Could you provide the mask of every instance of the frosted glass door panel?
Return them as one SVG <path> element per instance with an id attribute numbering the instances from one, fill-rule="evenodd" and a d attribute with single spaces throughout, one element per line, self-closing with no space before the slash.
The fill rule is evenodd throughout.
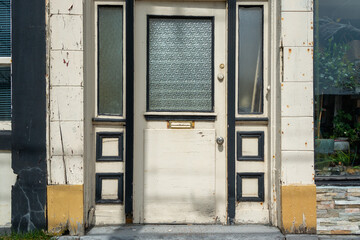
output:
<path id="1" fill-rule="evenodd" d="M 239 14 L 238 24 L 239 28 L 238 33 L 239 44 L 238 61 L 238 113 L 262 113 L 263 111 L 262 101 L 263 89 L 263 16 L 262 18 L 263 12 L 262 7 L 239 7 Z"/>
<path id="2" fill-rule="evenodd" d="M 213 111 L 213 20 L 209 18 L 179 18 L 149 17 L 148 22 L 148 111 Z"/>
<path id="3" fill-rule="evenodd" d="M 123 115 L 123 10 L 121 6 L 99 6 L 98 11 L 98 79 L 98 111 L 99 115 Z"/>

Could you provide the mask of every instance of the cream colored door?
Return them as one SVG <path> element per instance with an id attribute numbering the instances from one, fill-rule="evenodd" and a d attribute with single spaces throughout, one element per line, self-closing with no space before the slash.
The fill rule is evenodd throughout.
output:
<path id="1" fill-rule="evenodd" d="M 226 75 L 227 71 L 226 56 L 226 2 L 183 2 L 177 1 L 169 2 L 135 1 L 135 74 L 134 105 L 134 177 L 133 214 L 135 223 L 225 223 L 227 218 L 226 207 L 227 203 L 226 154 L 226 139 Z"/>

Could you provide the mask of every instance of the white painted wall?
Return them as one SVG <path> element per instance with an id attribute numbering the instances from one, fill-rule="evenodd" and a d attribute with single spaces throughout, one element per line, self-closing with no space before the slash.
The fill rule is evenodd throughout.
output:
<path id="1" fill-rule="evenodd" d="M 0 151 L 0 228 L 6 228 L 11 227 L 11 189 L 12 185 L 14 185 L 16 180 L 16 176 L 13 172 L 13 171 L 11 167 L 11 152 L 9 151 Z"/>
<path id="2" fill-rule="evenodd" d="M 282 185 L 300 184 L 314 184 L 314 167 L 313 102 L 313 7 L 313 0 L 282 0 L 281 5 L 281 38 L 283 53 L 283 76 L 281 82 L 281 181 Z"/>
<path id="3" fill-rule="evenodd" d="M 84 83 L 83 74 L 83 0 L 48 0 L 48 7 L 49 13 L 48 18 L 48 62 L 49 66 L 48 73 L 48 103 L 49 107 L 48 116 L 48 143 L 49 147 L 48 156 L 48 184 L 70 184 L 72 185 L 83 184 L 83 175 L 84 169 L 83 165 L 84 147 L 84 128 L 83 123 L 84 119 L 83 88 Z"/>

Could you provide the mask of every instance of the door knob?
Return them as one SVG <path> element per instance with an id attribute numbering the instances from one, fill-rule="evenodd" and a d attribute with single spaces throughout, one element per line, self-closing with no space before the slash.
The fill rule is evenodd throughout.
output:
<path id="1" fill-rule="evenodd" d="M 224 79 L 224 75 L 221 73 L 220 72 L 217 76 L 217 77 L 219 81 L 223 81 Z"/>
<path id="2" fill-rule="evenodd" d="M 224 142 L 224 138 L 222 137 L 217 137 L 216 140 L 217 144 L 222 145 Z"/>

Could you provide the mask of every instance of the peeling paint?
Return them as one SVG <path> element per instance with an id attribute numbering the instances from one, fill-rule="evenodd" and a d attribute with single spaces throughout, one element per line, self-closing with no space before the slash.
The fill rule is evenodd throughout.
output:
<path id="1" fill-rule="evenodd" d="M 282 231 L 285 233 L 316 233 L 316 185 L 288 185 L 281 187 L 282 207 Z"/>
<path id="2" fill-rule="evenodd" d="M 84 233 L 83 208 L 83 185 L 49 185 L 47 190 L 48 200 L 47 206 L 48 210 L 48 228 L 49 232 L 56 234 L 61 234 L 68 230 L 71 235 L 80 235 Z"/>

